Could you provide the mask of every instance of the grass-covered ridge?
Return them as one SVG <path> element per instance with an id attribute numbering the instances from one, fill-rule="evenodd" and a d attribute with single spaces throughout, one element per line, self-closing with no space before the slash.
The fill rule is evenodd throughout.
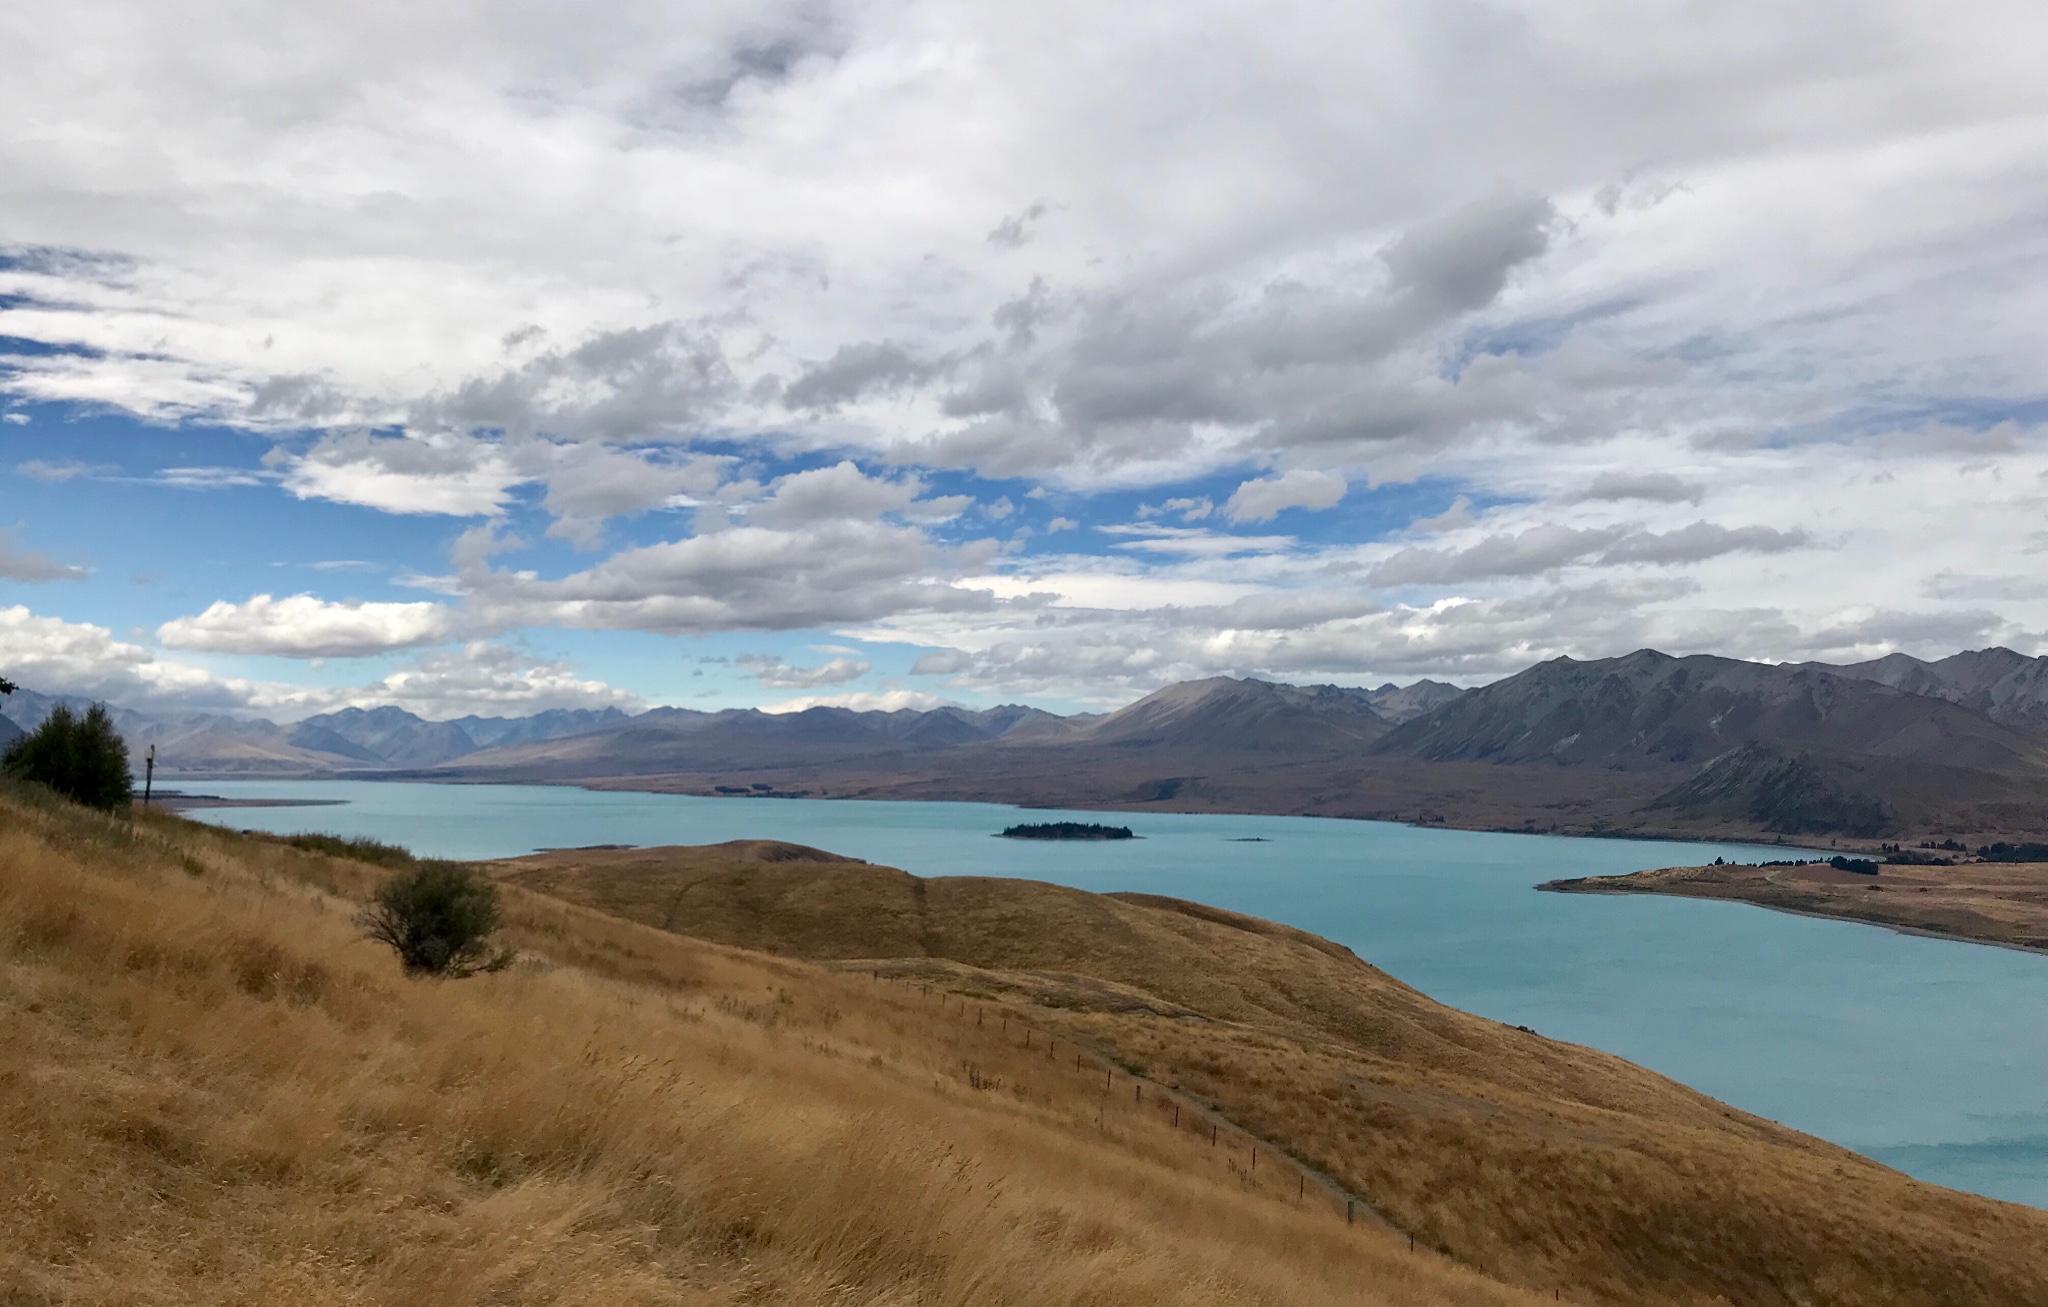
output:
<path id="1" fill-rule="evenodd" d="M 391 868 L 151 815 L 128 821 L 0 788 L 0 1266 L 0 1302 L 124 1304 L 851 1304 L 861 1307 L 1075 1304 L 1786 1304 L 1999 1304 L 2048 1301 L 2048 1214 L 1919 1185 L 1851 1154 L 1732 1111 L 1625 1063 L 1450 1011 L 1307 933 L 1184 903 L 1008 881 L 918 878 L 786 844 L 751 842 L 707 850 L 578 850 L 497 868 L 515 966 L 460 981 L 409 980 L 353 918 Z M 1371 1200 L 1397 1228 L 1342 1222 L 1341 1205 L 1289 1152 Z M 568 902 L 604 889 L 611 914 Z"/>
<path id="2" fill-rule="evenodd" d="M 666 934 L 513 888 L 506 891 L 506 930 L 524 955 L 510 971 L 454 982 L 405 980 L 389 952 L 360 938 L 351 918 L 386 869 L 151 815 L 131 822 L 0 790 L 0 1244 L 0 1299 L 12 1304 L 850 1304 L 854 1306 L 1258 1303 L 1505 1307 L 1552 1301 L 1487 1278 L 1296 1200 L 1293 1176 L 1250 1179 L 1218 1149 L 990 1034 L 914 988 Z"/>
<path id="3" fill-rule="evenodd" d="M 990 877 L 921 877 L 782 844 L 742 842 L 699 848 L 564 851 L 493 864 L 501 880 L 714 941 L 922 980 L 939 990 L 1027 1015 L 1039 1044 L 1079 1045 L 1146 1079 L 1148 1095 L 1173 1093 L 1205 1106 L 1361 1196 L 1405 1235 L 1506 1281 L 1608 1304 L 1899 1304 L 2048 1302 L 2048 1244 L 2048 1213 L 1923 1185 L 1846 1150 L 1749 1115 L 1618 1058 L 1463 1013 L 1434 1002 L 1334 944 L 1304 931 L 1182 901 Z"/>

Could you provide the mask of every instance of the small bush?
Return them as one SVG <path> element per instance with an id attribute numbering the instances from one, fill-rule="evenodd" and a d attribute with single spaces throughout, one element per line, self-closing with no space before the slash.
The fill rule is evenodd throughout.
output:
<path id="1" fill-rule="evenodd" d="M 1997 842 L 1980 847 L 1978 855 L 1988 861 L 2018 863 L 2048 862 L 2048 844 L 2034 843 L 2015 843 Z"/>
<path id="2" fill-rule="evenodd" d="M 332 856 L 348 858 L 391 868 L 409 868 L 417 865 L 417 858 L 405 848 L 366 837 L 344 837 L 331 834 L 309 833 L 286 837 L 283 842 L 293 847 Z"/>
<path id="3" fill-rule="evenodd" d="M 390 879 L 377 892 L 373 903 L 358 919 L 370 937 L 393 948 L 407 974 L 458 977 L 505 968 L 513 960 L 510 949 L 493 947 L 488 937 L 498 928 L 498 899 L 496 885 L 465 864 L 426 860 Z"/>
<path id="4" fill-rule="evenodd" d="M 60 705 L 34 730 L 13 741 L 0 758 L 0 771 L 13 778 L 41 784 L 76 802 L 107 811 L 125 808 L 133 798 L 126 743 L 122 739 L 105 704 L 95 703 L 81 716 Z"/>

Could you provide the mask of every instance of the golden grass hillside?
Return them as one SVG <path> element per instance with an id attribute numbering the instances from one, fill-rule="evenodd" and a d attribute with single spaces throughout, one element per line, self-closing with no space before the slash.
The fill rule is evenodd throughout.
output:
<path id="1" fill-rule="evenodd" d="M 1366 1223 L 1348 1227 L 1326 1196 L 1271 1161 L 1254 1178 L 1242 1137 L 1214 1144 L 1116 1092 L 910 986 L 680 937 L 512 888 L 508 929 L 524 956 L 511 971 L 457 982 L 404 980 L 389 953 L 360 939 L 351 914 L 383 870 L 159 817 L 116 820 L 0 789 L 0 1291 L 6 1307 L 88 1304 L 605 1304 L 847 1304 L 851 1307 L 1222 1304 L 1531 1307 L 1554 1297 L 1502 1285 Z"/>
<path id="2" fill-rule="evenodd" d="M 1400 1232 L 1505 1281 L 1620 1304 L 2048 1304 L 2048 1213 L 1920 1184 L 1851 1152 L 1748 1115 L 1617 1058 L 1461 1013 L 1432 1001 L 1322 938 L 1274 924 L 1164 898 L 1092 894 L 1034 882 L 981 878 L 923 878 L 786 844 L 744 842 L 705 848 L 568 851 L 489 864 L 502 882 L 581 902 L 627 919 L 751 949 L 836 963 L 856 973 L 917 977 L 1017 1038 L 1103 1056 L 1194 1106 L 1207 1106 L 1365 1199 Z"/>

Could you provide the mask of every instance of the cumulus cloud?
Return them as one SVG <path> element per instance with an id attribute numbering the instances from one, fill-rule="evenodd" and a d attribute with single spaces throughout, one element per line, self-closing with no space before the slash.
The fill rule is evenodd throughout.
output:
<path id="1" fill-rule="evenodd" d="M 0 527 L 0 579 L 29 583 L 84 580 L 89 574 L 86 568 L 59 562 L 45 554 L 21 548 L 19 544 L 20 527 Z"/>
<path id="2" fill-rule="evenodd" d="M 1400 550 L 1371 569 L 1367 578 L 1376 585 L 1452 584 L 1480 580 L 1534 576 L 1572 565 L 1671 564 L 1692 563 L 1736 552 L 1777 553 L 1811 544 L 1807 532 L 1756 526 L 1733 528 L 1699 521 L 1665 534 L 1638 527 L 1573 528 L 1554 524 L 1532 527 L 1518 533 L 1490 535 L 1464 548 L 1434 549 L 1414 546 Z"/>
<path id="3" fill-rule="evenodd" d="M 544 507 L 557 518 L 548 533 L 591 548 L 601 542 L 603 523 L 610 518 L 643 512 L 684 496 L 703 497 L 717 490 L 731 457 L 705 456 L 673 460 L 599 444 L 534 445 L 526 451 L 522 462 L 547 485 Z"/>
<path id="4" fill-rule="evenodd" d="M 411 665 L 367 685 L 336 694 L 332 706 L 394 704 L 435 720 L 467 715 L 523 715 L 550 710 L 616 707 L 628 712 L 639 712 L 647 706 L 638 695 L 578 673 L 565 661 L 538 659 L 506 645 L 477 641 L 456 649 L 429 653 Z"/>
<path id="5" fill-rule="evenodd" d="M 329 602 L 304 593 L 280 598 L 261 593 L 240 604 L 219 600 L 197 615 L 174 619 L 158 627 L 157 638 L 167 647 L 220 653 L 263 654 L 302 658 L 356 657 L 444 642 L 454 637 L 455 622 L 447 606 L 432 602 Z"/>
<path id="6" fill-rule="evenodd" d="M 1311 469 L 1293 469 L 1277 477 L 1245 481 L 1230 497 L 1222 509 L 1229 520 L 1240 523 L 1271 521 L 1279 512 L 1293 508 L 1323 510 L 1335 506 L 1344 496 L 1348 488 L 1344 477 Z"/>
<path id="7" fill-rule="evenodd" d="M 205 669 L 166 658 L 136 644 L 115 639 L 106 628 L 33 613 L 17 605 L 0 611 L 0 674 L 38 692 L 86 696 L 152 712 L 231 712 L 288 720 L 345 707 L 395 704 L 435 720 L 475 713 L 486 715 L 614 706 L 636 713 L 647 705 L 635 694 L 581 674 L 566 662 L 536 658 L 506 645 L 480 642 L 426 654 L 412 663 L 364 685 L 312 687 L 221 677 Z"/>
<path id="8" fill-rule="evenodd" d="M 1584 489 L 1571 498 L 1577 502 L 1600 501 L 1639 501 L 1700 504 L 1706 489 L 1703 483 L 1685 480 L 1668 473 L 1644 472 L 1608 472 L 1600 475 Z"/>
<path id="9" fill-rule="evenodd" d="M 807 368 L 780 393 L 783 403 L 793 410 L 831 411 L 876 395 L 893 394 L 929 381 L 944 372 L 944 362 L 917 359 L 899 343 L 884 341 L 841 346 L 830 358 Z"/>
<path id="10" fill-rule="evenodd" d="M 750 524 L 617 552 L 591 568 L 552 580 L 469 564 L 454 585 L 466 596 L 464 612 L 481 627 L 500 630 L 526 624 L 698 634 L 721 630 L 784 630 L 880 619 L 893 613 L 981 608 L 995 602 L 989 591 L 957 585 L 951 575 L 992 552 L 986 545 L 950 551 L 936 546 L 919 527 L 850 518 L 849 501 L 833 491 L 906 502 L 912 492 L 903 486 L 852 478 L 827 468 L 770 499 L 775 529 Z"/>
<path id="11" fill-rule="evenodd" d="M 551 435 L 614 440 L 645 439 L 718 416 L 741 391 L 714 324 L 701 321 L 668 320 L 640 326 L 596 331 L 574 347 L 548 351 L 511 367 L 465 380 L 454 388 L 426 396 L 408 407 L 408 422 L 421 430 L 462 432 L 485 428 L 517 436 Z"/>
<path id="12" fill-rule="evenodd" d="M 115 638 L 107 628 L 33 613 L 26 606 L 0 607 L 0 672 L 18 684 L 44 692 L 76 694 L 133 704 L 173 701 L 185 706 L 226 708 L 242 706 L 249 694 L 248 684 L 224 680 L 202 669 L 160 659 L 150 650 Z"/>
<path id="13" fill-rule="evenodd" d="M 749 521 L 765 526 L 781 528 L 801 527 L 829 521 L 864 521 L 907 510 L 923 490 L 915 479 L 893 480 L 867 476 L 850 460 L 827 467 L 792 474 L 778 479 L 769 498 L 749 509 Z"/>
<path id="14" fill-rule="evenodd" d="M 735 665 L 753 674 L 765 689 L 804 689 L 843 684 L 858 679 L 871 669 L 870 663 L 841 655 L 818 667 L 804 668 L 789 665 L 778 655 L 756 655 L 748 654 L 734 659 Z"/>
<path id="15" fill-rule="evenodd" d="M 270 460 L 282 469 L 284 487 L 297 498 L 315 498 L 365 506 L 393 513 L 474 516 L 495 514 L 503 508 L 512 489 L 524 478 L 495 442 L 450 433 L 383 436 L 361 430 L 324 435 L 302 454 L 275 453 Z"/>
<path id="16" fill-rule="evenodd" d="M 1440 588 L 1404 595 L 1429 617 L 1355 616 L 1363 632 L 1286 627 L 1285 650 L 1402 649 L 1400 630 L 1457 630 L 1512 657 L 1563 646 L 1502 607 L 1436 609 L 1449 589 L 1487 580 L 1491 604 L 1551 596 L 1558 569 L 1687 567 L 1701 589 L 1613 588 L 1600 597 L 1637 624 L 1574 608 L 1600 640 L 1682 637 L 1722 621 L 1734 646 L 1787 655 L 1823 628 L 1881 641 L 1930 630 L 1893 593 L 2014 632 L 2048 630 L 2038 587 L 1996 561 L 2039 523 L 2042 241 L 2048 96 L 2028 55 L 2048 36 L 2048 12 L 1878 4 L 1814 10 L 1740 0 L 1715 12 L 1711 40 L 1690 10 L 1521 6 L 1506 30 L 1464 8 L 1369 1 L 1270 18 L 1251 9 L 998 6 L 967 10 L 665 0 L 522 17 L 417 5 L 366 26 L 345 6 L 253 31 L 229 12 L 109 0 L 89 42 L 55 0 L 21 0 L 0 114 L 70 124 L 68 135 L 0 140 L 10 203 L 0 302 L 7 397 L 251 428 L 280 441 L 267 468 L 191 466 L 136 473 L 160 486 L 265 488 L 404 514 L 513 518 L 540 498 L 555 537 L 597 547 L 612 519 L 690 502 L 692 539 L 634 547 L 563 576 L 494 569 L 473 549 L 440 578 L 465 637 L 536 622 L 681 631 L 887 621 L 1002 633 L 1019 669 L 1060 666 L 1098 595 L 1119 586 L 1188 623 L 1189 640 L 1098 630 L 1102 686 L 1271 655 L 1194 594 L 1317 591 L 1335 579 Z M 1051 530 L 1152 501 L 1139 523 L 1244 525 L 1425 477 L 1467 498 L 1388 543 L 1314 548 L 1276 536 L 1123 534 L 1035 601 L 1029 551 L 948 550 L 921 528 L 1021 492 L 1011 483 L 928 496 L 939 469 L 1041 479 L 1061 493 Z M 79 479 L 43 416 L 5 430 L 22 475 Z M 1816 538 L 1857 552 L 1859 567 L 1817 578 L 1782 556 Z M 1392 89 L 1373 114 L 1329 114 L 1363 84 Z M 1215 478 L 1244 467 L 1284 469 L 1220 495 Z M 1656 516 L 1709 502 L 1732 527 Z M 1096 75 L 1072 76 L 1074 33 L 1086 32 Z M 1358 519 L 1399 522 L 1398 495 Z"/>

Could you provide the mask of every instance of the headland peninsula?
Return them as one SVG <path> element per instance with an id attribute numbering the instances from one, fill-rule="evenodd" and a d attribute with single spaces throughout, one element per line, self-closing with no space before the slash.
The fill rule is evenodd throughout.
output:
<path id="1" fill-rule="evenodd" d="M 2018 862 L 1975 860 L 1947 864 L 1918 865 L 1845 859 L 1846 868 L 1816 855 L 1813 861 L 1773 865 L 1673 866 L 1624 875 L 1552 880 L 1536 887 L 1545 891 L 1588 894 L 1657 894 L 1738 901 L 1783 911 L 1870 923 L 1912 933 L 2032 950 L 2048 950 L 2048 861 Z"/>

